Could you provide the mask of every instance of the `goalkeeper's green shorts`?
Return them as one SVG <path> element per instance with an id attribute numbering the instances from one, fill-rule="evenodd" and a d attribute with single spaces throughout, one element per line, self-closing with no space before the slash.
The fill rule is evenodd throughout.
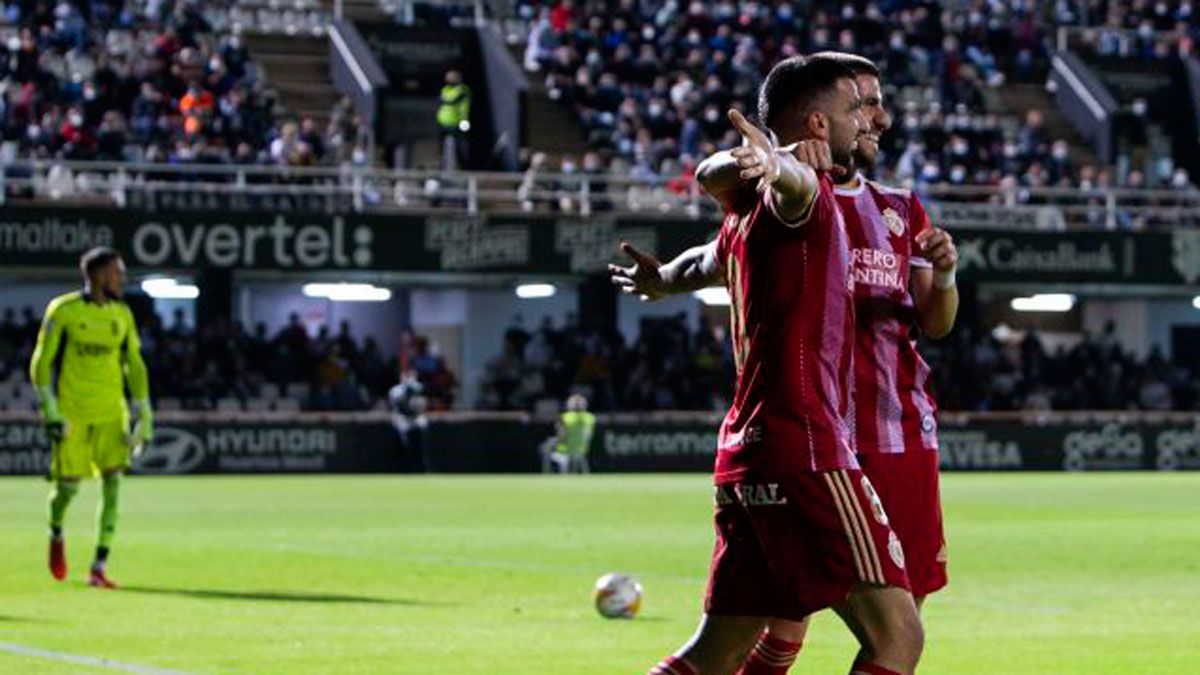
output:
<path id="1" fill-rule="evenodd" d="M 128 469 L 130 464 L 129 427 L 128 418 L 106 422 L 96 423 L 72 422 L 69 418 L 65 422 L 64 439 L 53 447 L 52 477 L 81 478 L 94 476 L 115 471 Z"/>

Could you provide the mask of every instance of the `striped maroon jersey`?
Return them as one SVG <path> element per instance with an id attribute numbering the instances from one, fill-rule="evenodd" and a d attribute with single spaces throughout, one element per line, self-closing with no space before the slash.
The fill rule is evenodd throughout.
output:
<path id="1" fill-rule="evenodd" d="M 928 268 L 931 264 L 919 255 L 915 237 L 932 226 L 918 198 L 911 191 L 884 186 L 859 176 L 857 188 L 836 187 L 837 201 L 843 212 L 851 245 L 855 291 L 856 330 L 851 421 L 857 453 L 900 453 L 908 450 L 937 449 L 936 404 L 929 385 L 930 369 L 915 347 L 919 329 L 910 283 L 912 268 Z"/>
<path id="2" fill-rule="evenodd" d="M 777 215 L 770 194 L 726 215 L 716 246 L 731 297 L 731 339 L 738 373 L 735 397 L 720 430 L 715 475 L 718 484 L 748 477 L 857 467 L 847 422 L 853 349 L 854 321 L 849 241 L 831 181 L 822 175 L 818 194 L 806 215 L 795 223 L 784 223 Z"/>

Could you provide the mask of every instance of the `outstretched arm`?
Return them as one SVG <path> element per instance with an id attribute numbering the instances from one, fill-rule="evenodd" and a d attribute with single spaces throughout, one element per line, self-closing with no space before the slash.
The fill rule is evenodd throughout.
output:
<path id="1" fill-rule="evenodd" d="M 720 151 L 704 159 L 696 169 L 696 180 L 708 195 L 718 202 L 725 211 L 733 210 L 738 202 L 748 194 L 753 195 L 752 188 L 741 180 L 737 161 L 730 151 Z"/>
<path id="2" fill-rule="evenodd" d="M 680 294 L 723 283 L 724 279 L 724 270 L 716 254 L 717 242 L 715 241 L 688 249 L 669 262 L 664 264 L 628 243 L 621 243 L 621 250 L 634 261 L 634 265 L 626 267 L 610 264 L 609 269 L 612 282 L 624 293 L 637 296 L 646 301 L 655 301 L 667 296 Z"/>
<path id="3" fill-rule="evenodd" d="M 752 124 L 738 110 L 729 110 L 729 119 L 744 139 L 744 144 L 730 152 L 740 170 L 739 177 L 742 181 L 756 181 L 755 188 L 760 194 L 769 193 L 776 215 L 787 224 L 798 224 L 805 221 L 819 193 L 820 185 L 817 172 L 832 167 L 828 144 L 815 140 L 805 141 L 780 148 L 761 130 Z"/>

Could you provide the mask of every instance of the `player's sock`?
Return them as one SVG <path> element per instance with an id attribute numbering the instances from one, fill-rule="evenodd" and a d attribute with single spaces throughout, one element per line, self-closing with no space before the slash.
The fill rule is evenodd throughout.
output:
<path id="1" fill-rule="evenodd" d="M 79 488 L 78 482 L 72 481 L 56 481 L 49 497 L 49 524 L 52 537 L 61 538 L 62 534 L 62 527 L 67 507 L 78 492 Z"/>
<path id="2" fill-rule="evenodd" d="M 869 662 L 860 660 L 855 662 L 851 670 L 851 675 L 902 675 L 901 673 Z"/>
<path id="3" fill-rule="evenodd" d="M 102 498 L 98 515 L 98 543 L 96 563 L 102 569 L 115 534 L 119 513 L 119 494 L 121 482 L 121 475 L 116 473 L 103 476 Z"/>
<path id="4" fill-rule="evenodd" d="M 785 675 L 797 656 L 802 643 L 790 641 L 764 631 L 737 675 Z"/>
<path id="5" fill-rule="evenodd" d="M 668 656 L 649 671 L 648 675 L 699 675 L 698 671 L 689 663 L 684 659 L 674 656 Z"/>

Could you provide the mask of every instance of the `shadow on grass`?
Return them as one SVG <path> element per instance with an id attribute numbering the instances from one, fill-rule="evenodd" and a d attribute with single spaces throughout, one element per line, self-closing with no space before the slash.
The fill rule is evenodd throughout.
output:
<path id="1" fill-rule="evenodd" d="M 314 592 L 254 590 L 244 591 L 155 587 L 151 586 L 121 586 L 120 591 L 146 594 L 169 595 L 202 599 L 308 603 L 330 603 L 427 606 L 436 604 L 411 599 L 378 597 Z"/>

